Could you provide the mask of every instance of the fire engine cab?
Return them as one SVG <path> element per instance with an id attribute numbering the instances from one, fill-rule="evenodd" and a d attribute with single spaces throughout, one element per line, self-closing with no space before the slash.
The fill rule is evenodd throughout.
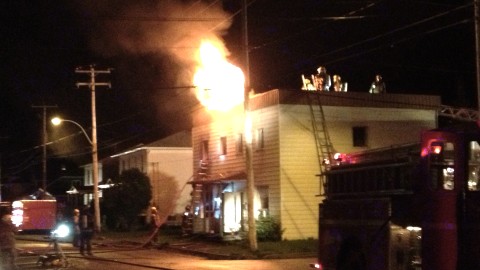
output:
<path id="1" fill-rule="evenodd" d="M 397 270 L 423 269 L 430 270 L 456 270 L 480 269 L 480 189 L 479 185 L 480 163 L 480 131 L 450 130 L 429 130 L 422 134 L 420 143 L 367 151 L 343 156 L 342 161 L 333 165 L 327 171 L 324 187 L 325 199 L 319 206 L 319 250 L 317 268 L 342 270 L 346 269 Z"/>

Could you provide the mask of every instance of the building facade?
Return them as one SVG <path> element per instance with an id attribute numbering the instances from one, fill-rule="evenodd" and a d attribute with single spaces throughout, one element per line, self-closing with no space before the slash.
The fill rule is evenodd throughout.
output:
<path id="1" fill-rule="evenodd" d="M 126 170 L 135 168 L 146 174 L 149 178 L 151 182 L 152 192 L 152 200 L 151 205 L 156 207 L 160 215 L 171 217 L 166 221 L 173 223 L 170 225 L 180 225 L 181 220 L 181 216 L 184 212 L 186 206 L 190 204 L 192 186 L 187 184 L 192 178 L 192 157 L 191 136 L 190 132 L 183 131 L 172 135 L 147 145 L 142 145 L 118 154 L 112 157 L 118 158 L 119 170 L 119 174 Z"/>
<path id="2" fill-rule="evenodd" d="M 193 116 L 192 138 L 194 178 L 192 182 L 193 231 L 200 233 L 217 233 L 224 236 L 248 230 L 246 183 L 245 148 L 246 142 L 252 142 L 255 201 L 254 207 L 256 215 L 270 215 L 278 219 L 283 229 L 283 239 L 304 239 L 318 237 L 318 205 L 322 200 L 322 190 L 318 175 L 320 171 L 321 162 L 317 150 L 313 125 L 312 106 L 309 101 L 310 95 L 318 95 L 321 104 L 322 112 L 331 143 L 335 152 L 346 153 L 419 141 L 421 130 L 431 129 L 437 126 L 437 109 L 441 104 L 439 96 L 386 94 L 378 95 L 365 93 L 345 92 L 313 92 L 275 89 L 267 92 L 250 96 L 249 117 L 245 117 L 243 106 L 239 106 L 227 112 L 197 111 Z"/>

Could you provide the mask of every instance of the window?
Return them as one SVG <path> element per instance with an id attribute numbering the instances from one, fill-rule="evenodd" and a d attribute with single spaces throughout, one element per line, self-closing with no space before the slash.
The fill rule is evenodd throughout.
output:
<path id="1" fill-rule="evenodd" d="M 241 155 L 243 152 L 243 135 L 242 133 L 238 133 L 236 136 L 235 147 L 236 153 L 237 155 Z"/>
<path id="2" fill-rule="evenodd" d="M 430 143 L 429 158 L 429 169 L 430 175 L 431 185 L 434 190 L 454 190 L 455 186 L 454 154 L 454 144 L 450 142 L 438 141 L 434 141 Z"/>
<path id="3" fill-rule="evenodd" d="M 257 129 L 256 136 L 256 149 L 259 150 L 264 148 L 264 132 L 263 128 L 259 128 L 261 129 Z"/>
<path id="4" fill-rule="evenodd" d="M 469 149 L 470 151 L 468 167 L 469 172 L 468 177 L 468 190 L 471 191 L 479 191 L 480 189 L 479 185 L 480 175 L 480 146 L 478 142 L 476 141 L 471 141 Z"/>
<path id="5" fill-rule="evenodd" d="M 261 186 L 257 187 L 259 195 L 260 203 L 260 210 L 259 208 L 260 213 L 259 214 L 265 217 L 269 215 L 269 190 L 268 186 Z"/>
<path id="6" fill-rule="evenodd" d="M 208 151 L 209 151 L 208 146 L 208 140 L 204 140 L 201 142 L 201 146 L 200 148 L 201 152 L 200 154 L 200 158 L 203 162 L 207 162 L 209 158 Z"/>
<path id="7" fill-rule="evenodd" d="M 352 128 L 353 146 L 356 147 L 363 147 L 367 146 L 367 128 L 365 127 L 354 127 Z"/>
<path id="8" fill-rule="evenodd" d="M 226 136 L 222 136 L 220 139 L 220 154 L 221 156 L 225 156 L 227 153 L 227 138 Z"/>

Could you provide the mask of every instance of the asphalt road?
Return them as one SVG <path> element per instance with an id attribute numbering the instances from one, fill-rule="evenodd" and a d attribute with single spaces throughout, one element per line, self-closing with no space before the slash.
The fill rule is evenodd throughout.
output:
<path id="1" fill-rule="evenodd" d="M 94 255 L 87 257 L 81 256 L 78 251 L 69 244 L 63 243 L 60 246 L 64 255 L 66 256 L 68 263 L 67 269 L 77 270 L 84 269 L 109 269 L 120 270 L 143 269 L 189 269 L 208 270 L 231 269 L 240 270 L 249 269 L 264 270 L 277 269 L 275 270 L 305 269 L 309 269 L 309 263 L 313 262 L 316 258 L 282 259 L 256 260 L 210 260 L 206 258 L 177 252 L 170 250 L 148 249 L 140 248 L 126 245 L 122 246 L 96 246 L 94 250 Z M 58 269 L 53 266 L 49 265 L 42 267 L 36 263 L 40 256 L 54 251 L 53 246 L 47 242 L 37 241 L 17 240 L 17 246 L 19 253 L 17 262 L 20 269 Z"/>

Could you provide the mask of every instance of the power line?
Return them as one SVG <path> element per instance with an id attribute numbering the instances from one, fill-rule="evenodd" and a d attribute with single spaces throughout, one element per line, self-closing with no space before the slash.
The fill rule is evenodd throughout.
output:
<path id="1" fill-rule="evenodd" d="M 302 31 L 299 31 L 293 34 L 286 37 L 269 42 L 266 42 L 260 45 L 255 46 L 251 47 L 250 51 L 258 50 L 278 43 L 282 43 L 297 37 L 302 36 L 312 31 L 327 25 L 327 23 L 325 23 L 320 25 L 306 29 Z M 376 2 L 370 3 L 365 6 L 353 11 L 351 11 L 341 16 L 342 17 L 352 16 L 353 15 L 365 10 L 373 7 L 379 3 L 383 1 L 383 0 L 382 1 L 378 1 Z"/>
<path id="2" fill-rule="evenodd" d="M 471 3 L 464 5 L 435 15 L 412 23 L 395 29 L 383 34 L 372 37 L 346 46 L 317 56 L 312 57 L 317 58 L 324 57 L 336 53 L 370 42 L 374 41 L 381 38 L 391 35 L 406 29 L 414 27 L 419 25 L 450 14 L 461 9 L 468 7 L 472 5 Z M 420 34 L 424 34 L 428 32 L 424 32 Z"/>

